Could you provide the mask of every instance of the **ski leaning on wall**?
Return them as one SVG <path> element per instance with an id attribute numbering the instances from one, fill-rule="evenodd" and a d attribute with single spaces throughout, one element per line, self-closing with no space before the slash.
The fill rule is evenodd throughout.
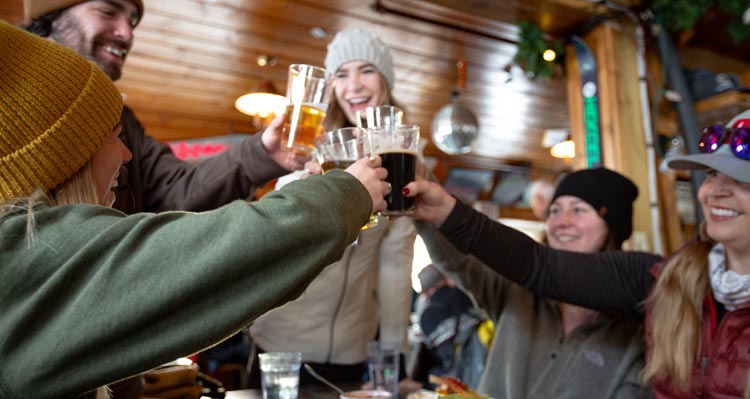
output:
<path id="1" fill-rule="evenodd" d="M 596 61 L 591 50 L 583 40 L 577 36 L 573 36 L 572 41 L 574 45 L 581 81 L 581 91 L 583 102 L 583 114 L 586 160 L 588 168 L 602 167 L 601 152 L 600 121 L 599 114 L 598 87 L 598 73 Z"/>

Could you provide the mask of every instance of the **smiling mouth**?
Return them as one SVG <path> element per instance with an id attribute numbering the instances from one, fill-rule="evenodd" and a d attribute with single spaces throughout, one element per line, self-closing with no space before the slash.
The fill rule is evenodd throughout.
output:
<path id="1" fill-rule="evenodd" d="M 369 101 L 369 97 L 363 97 L 361 98 L 355 98 L 346 100 L 350 103 L 350 104 L 355 105 L 366 103 Z"/>
<path id="2" fill-rule="evenodd" d="M 725 217 L 736 217 L 740 215 L 740 212 L 735 211 L 730 209 L 722 208 L 716 208 L 712 207 L 710 211 L 711 215 Z"/>
<path id="3" fill-rule="evenodd" d="M 125 56 L 128 52 L 128 50 L 123 48 L 117 47 L 110 45 L 104 46 L 104 50 L 109 53 L 121 58 L 124 58 Z"/>
<path id="4" fill-rule="evenodd" d="M 562 243 L 570 242 L 578 239 L 578 237 L 577 236 L 565 235 L 558 235 L 560 236 L 555 236 L 556 240 Z"/>

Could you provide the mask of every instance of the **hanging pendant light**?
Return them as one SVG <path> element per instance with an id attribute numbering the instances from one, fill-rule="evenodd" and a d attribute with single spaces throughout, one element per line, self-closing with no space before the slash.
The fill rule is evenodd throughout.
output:
<path id="1" fill-rule="evenodd" d="M 256 116 L 262 118 L 266 118 L 270 115 L 282 112 L 288 101 L 284 96 L 280 95 L 271 81 L 261 81 L 254 87 L 252 91 L 239 97 L 235 102 L 235 107 L 241 112 L 251 116 Z"/>
<path id="2" fill-rule="evenodd" d="M 456 63 L 459 70 L 458 77 L 459 89 L 453 91 L 450 97 L 451 103 L 445 106 L 438 111 L 433 118 L 432 123 L 432 137 L 435 144 L 440 150 L 448 154 L 453 155 L 465 154 L 470 152 L 473 144 L 477 137 L 479 129 L 477 119 L 473 112 L 458 102 L 461 92 L 465 85 L 465 70 L 466 64 L 463 58 Z"/>

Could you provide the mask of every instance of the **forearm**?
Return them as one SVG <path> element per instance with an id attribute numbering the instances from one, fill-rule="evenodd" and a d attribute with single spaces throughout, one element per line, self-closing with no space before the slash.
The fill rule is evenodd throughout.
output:
<path id="1" fill-rule="evenodd" d="M 507 285 L 509 281 L 473 256 L 458 251 L 442 234 L 429 224 L 421 222 L 416 222 L 418 233 L 423 240 L 435 267 L 452 279 L 462 289 L 473 298 L 476 305 L 486 311 L 493 319 L 498 317 L 502 310 Z"/>
<path id="2" fill-rule="evenodd" d="M 614 251 L 592 254 L 558 251 L 537 243 L 523 233 L 493 221 L 463 203 L 458 203 L 440 230 L 460 250 L 473 255 L 497 272 L 511 280 L 535 292 L 551 298 L 599 310 L 616 312 L 635 318 L 642 317 L 641 303 L 646 297 L 654 279 L 648 272 L 648 268 L 661 258 L 655 255 L 643 253 Z"/>
<path id="3" fill-rule="evenodd" d="M 247 138 L 222 153 L 194 164 L 183 162 L 175 157 L 168 148 L 148 137 L 144 137 L 143 147 L 142 177 L 146 209 L 157 211 L 176 210 L 203 211 L 212 209 L 237 199 L 247 199 L 254 195 L 255 190 L 271 180 L 287 173 L 285 169 L 281 168 L 268 154 L 262 144 L 260 134 Z"/>
<path id="4" fill-rule="evenodd" d="M 96 207 L 62 209 L 58 212 L 38 213 L 37 245 L 23 258 L 35 266 L 18 267 L 27 276 L 18 276 L 19 270 L 12 270 L 8 259 L 0 259 L 2 276 L 17 283 L 13 292 L 0 294 L 5 310 L 0 317 L 1 325 L 12 326 L 2 349 L 4 364 L 2 378 L 11 382 L 24 381 L 18 393 L 31 393 L 37 398 L 54 397 L 63 393 L 77 394 L 123 376 L 136 374 L 178 357 L 193 353 L 226 337 L 266 311 L 297 297 L 324 266 L 338 259 L 369 216 L 371 205 L 365 189 L 351 176 L 342 172 L 297 183 L 256 203 L 236 202 L 216 211 L 203 214 L 171 212 L 123 217 L 115 212 Z M 18 239 L 19 252 L 25 240 Z M 14 222 L 25 223 L 22 215 Z"/>
<path id="5" fill-rule="evenodd" d="M 525 285 L 531 278 L 530 273 L 534 266 L 537 249 L 543 247 L 521 233 L 500 224 L 488 218 L 462 202 L 458 201 L 452 211 L 439 230 L 457 250 L 465 254 L 473 255 L 499 273 L 519 284 Z"/>

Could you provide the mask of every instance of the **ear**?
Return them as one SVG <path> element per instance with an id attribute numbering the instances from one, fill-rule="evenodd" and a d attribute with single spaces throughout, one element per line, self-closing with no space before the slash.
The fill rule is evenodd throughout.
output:
<path id="1" fill-rule="evenodd" d="M 598 209 L 598 213 L 601 218 L 604 218 L 605 216 L 608 212 L 608 210 L 606 206 L 602 206 Z"/>

